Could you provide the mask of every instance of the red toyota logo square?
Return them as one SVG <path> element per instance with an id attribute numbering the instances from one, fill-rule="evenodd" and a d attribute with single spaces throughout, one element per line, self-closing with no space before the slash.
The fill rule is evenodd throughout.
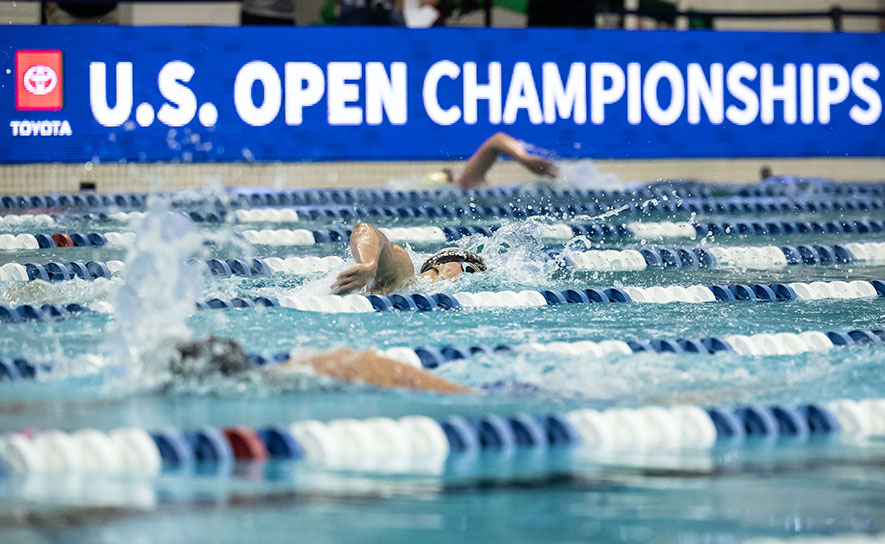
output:
<path id="1" fill-rule="evenodd" d="M 16 110 L 60 110 L 63 104 L 62 81 L 62 52 L 57 50 L 21 50 L 16 52 Z"/>

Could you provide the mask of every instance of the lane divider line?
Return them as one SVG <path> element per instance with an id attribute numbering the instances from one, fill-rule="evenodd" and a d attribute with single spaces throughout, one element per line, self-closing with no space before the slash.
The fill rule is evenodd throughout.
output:
<path id="1" fill-rule="evenodd" d="M 721 352 L 732 352 L 744 356 L 775 356 L 827 351 L 839 347 L 875 345 L 885 342 L 885 329 L 855 330 L 845 332 L 833 331 L 814 331 L 770 333 L 760 333 L 752 335 L 730 335 L 699 338 L 660 338 L 643 341 L 606 340 L 517 344 L 479 345 L 445 345 L 437 348 L 428 346 L 411 347 L 397 347 L 374 350 L 381 356 L 418 368 L 434 369 L 451 361 L 469 359 L 475 356 L 494 353 L 546 353 L 576 357 L 588 357 L 600 359 L 613 355 L 630 355 L 635 353 L 714 354 Z M 0 358 L 0 382 L 35 378 L 38 365 L 41 371 L 52 372 L 52 364 L 31 362 L 23 358 Z M 211 298 L 202 308 L 245 308 L 278 305 L 274 298 L 258 297 L 254 299 L 237 298 L 226 301 Z M 270 366 L 301 356 L 301 347 L 296 347 L 290 352 L 282 352 L 271 355 L 248 354 L 249 360 L 257 366 Z M 70 313 L 90 311 L 79 305 L 70 305 Z M 0 306 L 0 321 L 4 318 L 5 307 Z"/>
<path id="2" fill-rule="evenodd" d="M 634 249 L 610 249 L 585 251 L 547 250 L 548 257 L 555 258 L 561 256 L 565 265 L 581 270 L 600 271 L 638 271 L 653 268 L 694 268 L 719 269 L 726 268 L 749 269 L 779 269 L 801 265 L 835 265 L 856 263 L 860 265 L 870 265 L 885 264 L 885 242 L 853 242 L 842 245 L 754 246 L 661 247 L 649 247 Z"/>
<path id="3" fill-rule="evenodd" d="M 228 204 L 238 207 L 252 207 L 327 204 L 387 204 L 466 201 L 481 199 L 524 199 L 535 198 L 549 200 L 604 200 L 627 201 L 654 198 L 677 200 L 696 197 L 709 198 L 714 192 L 732 191 L 734 197 L 788 197 L 797 192 L 831 196 L 847 196 L 853 199 L 885 196 L 885 183 L 846 183 L 820 179 L 801 184 L 792 179 L 780 178 L 771 183 L 728 187 L 698 182 L 663 182 L 648 184 L 642 188 L 630 188 L 623 190 L 590 190 L 554 188 L 534 188 L 515 185 L 465 191 L 448 187 L 434 190 L 393 190 L 380 188 L 312 189 L 280 191 L 240 188 L 230 190 L 227 199 L 223 200 L 214 194 L 195 191 L 158 193 L 172 199 L 175 207 L 198 206 L 218 206 Z M 15 210 L 61 207 L 72 208 L 144 208 L 149 193 L 100 193 L 26 196 L 18 195 L 0 197 L 0 208 Z"/>
<path id="4" fill-rule="evenodd" d="M 257 429 L 242 427 L 203 427 L 191 430 L 166 429 L 148 432 L 135 428 L 122 428 L 106 432 L 92 428 L 69 432 L 55 430 L 18 432 L 0 436 L 0 474 L 55 473 L 70 471 L 155 475 L 163 471 L 176 472 L 209 465 L 229 471 L 236 462 L 260 462 L 269 459 L 299 460 L 329 468 L 371 470 L 390 472 L 422 470 L 442 474 L 447 459 L 474 455 L 481 452 L 509 456 L 518 450 L 549 451 L 566 448 L 590 452 L 618 452 L 703 451 L 714 447 L 735 449 L 745 442 L 784 440 L 794 444 L 816 436 L 835 436 L 841 434 L 849 438 L 885 437 L 885 398 L 790 405 L 744 405 L 732 409 L 686 405 L 666 407 L 614 408 L 605 410 L 579 409 L 559 414 L 487 414 L 471 417 L 451 416 L 434 419 L 420 414 L 398 418 L 339 419 L 326 422 L 308 420 Z"/>
<path id="5" fill-rule="evenodd" d="M 468 292 L 401 295 L 320 295 L 268 297 L 237 297 L 227 300 L 216 298 L 196 302 L 196 310 L 229 309 L 281 306 L 301 311 L 325 313 L 365 313 L 395 311 L 442 311 L 472 309 L 517 308 L 552 306 L 569 304 L 648 303 L 775 302 L 798 300 L 855 299 L 885 297 L 885 280 L 854 280 L 850 281 L 825 281 L 763 284 L 668 286 L 575 289 L 534 291 Z M 15 308 L 0 306 L 0 322 L 41 321 L 50 318 L 67 317 L 60 306 L 49 304 L 41 307 L 26 305 Z M 89 310 L 96 312 L 109 313 L 113 311 L 108 303 L 98 301 L 89 304 Z M 241 267 L 241 272 L 248 270 L 247 265 L 240 261 L 231 267 L 219 260 L 227 269 Z M 28 265 L 31 273 L 39 265 Z M 85 309 L 85 304 L 72 304 Z"/>

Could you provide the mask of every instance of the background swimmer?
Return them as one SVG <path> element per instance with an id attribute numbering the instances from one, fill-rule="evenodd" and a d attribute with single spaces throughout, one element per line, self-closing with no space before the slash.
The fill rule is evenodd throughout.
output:
<path id="1" fill-rule="evenodd" d="M 530 154 L 522 143 L 505 133 L 498 132 L 485 141 L 470 158 L 460 176 L 452 180 L 453 184 L 463 189 L 471 189 L 485 182 L 486 175 L 501 154 L 507 155 L 533 173 L 554 179 L 558 173 L 557 167 L 551 162 L 543 158 Z"/>

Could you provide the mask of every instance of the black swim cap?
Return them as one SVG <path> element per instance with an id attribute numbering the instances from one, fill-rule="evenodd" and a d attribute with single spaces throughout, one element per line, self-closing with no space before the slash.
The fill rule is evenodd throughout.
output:
<path id="1" fill-rule="evenodd" d="M 204 378 L 211 375 L 220 374 L 224 376 L 232 376 L 248 370 L 253 366 L 240 345 L 229 339 L 210 336 L 206 339 L 185 341 L 176 345 L 179 357 L 171 361 L 170 368 L 173 375 L 181 377 L 196 378 Z"/>
<path id="2" fill-rule="evenodd" d="M 478 255 L 470 251 L 459 248 L 446 248 L 437 252 L 428 259 L 422 265 L 419 273 L 423 274 L 432 268 L 438 265 L 453 262 L 462 262 L 472 264 L 480 271 L 486 271 L 487 267 L 483 259 Z"/>

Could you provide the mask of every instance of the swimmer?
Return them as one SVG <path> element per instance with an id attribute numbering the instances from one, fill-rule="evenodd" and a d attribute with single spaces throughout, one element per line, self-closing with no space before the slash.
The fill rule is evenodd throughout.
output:
<path id="1" fill-rule="evenodd" d="M 368 287 L 368 291 L 373 294 L 388 294 L 400 287 L 409 279 L 415 276 L 414 266 L 406 251 L 400 246 L 390 242 L 384 233 L 368 223 L 360 222 L 354 228 L 350 238 L 350 246 L 357 264 L 340 273 L 331 287 L 332 294 L 344 295 Z M 420 276 L 434 282 L 458 277 L 461 273 L 476 273 L 486 271 L 486 264 L 480 256 L 474 253 L 460 248 L 450 247 L 436 253 L 424 262 L 419 271 Z"/>
<path id="2" fill-rule="evenodd" d="M 290 359 L 277 365 L 265 367 L 257 367 L 251 363 L 240 345 L 232 340 L 211 336 L 206 339 L 182 342 L 176 346 L 176 355 L 170 362 L 170 372 L 177 378 L 201 379 L 218 374 L 229 377 L 260 368 L 270 374 L 281 376 L 311 373 L 346 382 L 366 383 L 381 386 L 444 393 L 468 393 L 470 389 L 453 383 L 424 371 L 368 351 L 359 352 L 346 349 L 341 349 L 296 359 Z"/>
<path id="3" fill-rule="evenodd" d="M 355 226 L 350 238 L 350 246 L 357 264 L 341 273 L 330 290 L 334 294 L 344 295 L 367 287 L 371 294 L 388 294 L 402 286 L 404 282 L 415 275 L 413 264 L 403 248 L 390 242 L 382 232 L 370 224 L 361 222 Z M 484 182 L 487 173 L 501 154 L 506 154 L 534 173 L 553 178 L 558 173 L 555 165 L 545 159 L 530 154 L 520 142 L 501 131 L 485 141 L 469 160 L 463 172 L 451 182 L 464 189 L 470 189 Z M 422 265 L 418 275 L 434 281 L 454 278 L 463 273 L 483 272 L 487 269 L 483 259 L 474 253 L 458 248 L 447 248 L 434 255 Z"/>
<path id="4" fill-rule="evenodd" d="M 551 178 L 555 178 L 559 172 L 552 162 L 529 153 L 519 141 L 503 132 L 498 132 L 484 142 L 470 158 L 460 176 L 449 180 L 455 185 L 463 189 L 472 189 L 485 182 L 486 175 L 501 154 L 507 155 L 527 169 L 535 174 Z"/>

